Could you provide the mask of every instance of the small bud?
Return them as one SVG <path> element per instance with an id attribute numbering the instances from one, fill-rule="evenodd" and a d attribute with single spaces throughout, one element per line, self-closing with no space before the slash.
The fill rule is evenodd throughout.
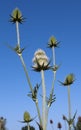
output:
<path id="1" fill-rule="evenodd" d="M 50 120 L 50 124 L 53 124 L 53 120 Z"/>
<path id="2" fill-rule="evenodd" d="M 63 120 L 66 120 L 66 118 L 63 114 Z"/>
<path id="3" fill-rule="evenodd" d="M 48 47 L 52 48 L 53 47 L 58 47 L 59 42 L 57 42 L 56 38 L 53 36 L 51 36 L 49 40 Z"/>
<path id="4" fill-rule="evenodd" d="M 62 127 L 61 123 L 59 122 L 58 121 L 57 128 L 61 129 Z"/>

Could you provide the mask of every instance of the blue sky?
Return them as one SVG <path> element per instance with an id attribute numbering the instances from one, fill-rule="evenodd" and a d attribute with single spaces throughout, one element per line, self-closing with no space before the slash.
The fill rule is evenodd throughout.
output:
<path id="1" fill-rule="evenodd" d="M 70 73 L 74 73 L 76 78 L 75 82 L 74 83 L 71 87 L 71 102 L 72 116 L 77 109 L 77 118 L 81 113 L 81 108 L 80 110 L 81 104 L 80 100 L 81 98 L 81 67 L 80 63 L 81 47 L 81 1 L 79 0 L 40 0 L 42 1 L 34 0 L 27 0 L 22 1 L 18 0 L 9 0 L 7 1 L 3 0 L 0 4 L 0 54 L 1 58 L 0 63 L 0 116 L 4 116 L 7 120 L 7 124 L 6 125 L 9 130 L 20 130 L 23 125 L 18 122 L 18 120 L 22 120 L 24 111 L 29 111 L 33 118 L 36 114 L 37 116 L 35 104 L 32 101 L 27 95 L 30 90 L 28 84 L 26 80 L 25 74 L 19 59 L 17 55 L 6 47 L 4 44 L 7 43 L 13 46 L 15 46 L 17 41 L 16 36 L 16 31 L 15 24 L 11 24 L 9 21 L 10 16 L 9 16 L 12 12 L 14 8 L 18 7 L 21 11 L 23 15 L 23 16 L 27 18 L 25 22 L 21 25 L 19 26 L 20 28 L 20 32 L 21 46 L 26 48 L 23 55 L 25 62 L 27 66 L 31 81 L 34 86 L 37 82 L 40 82 L 40 73 L 33 72 L 31 68 L 32 64 L 32 59 L 35 51 L 39 48 L 45 50 L 47 55 L 51 58 L 51 50 L 47 48 L 47 43 L 51 35 L 55 36 L 58 41 L 61 41 L 60 46 L 60 47 L 55 50 L 56 54 L 56 63 L 58 64 L 62 63 L 60 68 L 57 72 L 55 87 L 56 101 L 52 106 L 49 113 L 48 125 L 48 129 L 52 129 L 49 123 L 50 118 L 54 121 L 54 125 L 55 129 L 59 120 L 63 126 L 62 116 L 64 113 L 67 117 L 68 115 L 67 92 L 67 88 L 59 85 L 58 80 L 64 81 L 66 75 Z M 49 94 L 52 75 L 52 73 L 46 71 L 45 76 L 46 81 L 47 93 Z M 32 122 L 31 125 L 33 125 L 38 128 L 35 122 Z M 40 92 L 38 93 L 41 93 L 41 89 L 40 87 Z M 40 104 L 41 102 L 41 96 L 40 98 Z M 41 103 L 40 106 L 41 108 Z"/>

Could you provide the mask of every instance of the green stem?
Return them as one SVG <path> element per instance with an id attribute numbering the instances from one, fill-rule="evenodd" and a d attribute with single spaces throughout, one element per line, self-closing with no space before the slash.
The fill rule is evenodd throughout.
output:
<path id="1" fill-rule="evenodd" d="M 71 118 L 71 107 L 70 94 L 70 86 L 67 86 L 68 90 L 68 112 L 69 116 L 68 114 L 69 118 L 69 122 Z M 69 124 L 69 130 L 71 130 L 71 126 Z"/>
<path id="2" fill-rule="evenodd" d="M 55 55 L 55 51 L 54 47 L 52 47 L 52 51 L 53 57 L 53 65 L 55 65 L 55 60 L 56 62 Z"/>
<path id="3" fill-rule="evenodd" d="M 38 101 L 35 102 L 37 110 L 40 123 L 41 127 L 42 125 L 42 121 L 39 108 L 38 103 Z"/>
<path id="4" fill-rule="evenodd" d="M 56 77 L 56 71 L 54 71 L 53 74 L 54 74 L 52 84 L 52 86 L 50 94 L 51 95 L 53 96 L 54 90 L 54 85 Z M 52 51 L 53 61 L 53 66 L 55 66 L 55 51 L 54 47 L 52 47 Z"/>
<path id="5" fill-rule="evenodd" d="M 19 30 L 19 26 L 18 22 L 16 22 L 16 26 L 17 36 L 17 43 L 20 49 L 20 39 Z"/>
<path id="6" fill-rule="evenodd" d="M 55 72 L 54 70 L 53 75 L 52 87 L 51 90 L 50 95 L 52 98 L 54 91 L 54 85 L 56 77 L 56 70 Z M 53 62 L 53 66 L 55 66 L 55 49 L 56 48 L 52 47 L 52 52 Z M 48 106 L 47 113 L 47 120 L 48 118 L 49 108 Z"/>
<path id="7" fill-rule="evenodd" d="M 46 120 L 47 122 L 46 116 L 47 112 L 46 114 L 46 90 L 44 76 L 44 72 L 45 71 L 41 70 L 41 74 L 42 82 L 42 92 L 43 96 L 42 109 L 42 116 L 43 126 L 43 130 L 46 130 L 46 123 L 47 125 Z"/>
<path id="8" fill-rule="evenodd" d="M 54 89 L 54 84 L 56 77 L 56 71 L 54 71 L 54 78 L 53 79 L 51 92 L 52 93 L 49 93 L 53 95 Z M 53 59 L 53 66 L 55 66 L 55 51 L 54 47 L 52 47 L 52 51 Z"/>
<path id="9" fill-rule="evenodd" d="M 30 80 L 26 66 L 23 59 L 22 55 L 19 56 L 23 67 L 25 72 L 28 83 L 30 87 L 30 89 L 33 95 L 33 88 L 31 84 Z"/>
<path id="10" fill-rule="evenodd" d="M 30 127 L 28 122 L 27 125 L 27 130 L 30 130 Z"/>

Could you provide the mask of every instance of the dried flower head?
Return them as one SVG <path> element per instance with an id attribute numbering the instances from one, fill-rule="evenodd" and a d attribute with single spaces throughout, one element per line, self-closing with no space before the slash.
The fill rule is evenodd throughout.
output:
<path id="1" fill-rule="evenodd" d="M 78 119 L 79 122 L 81 122 L 81 116 L 79 116 Z"/>
<path id="2" fill-rule="evenodd" d="M 67 119 L 65 115 L 63 115 L 63 120 L 66 120 Z"/>
<path id="3" fill-rule="evenodd" d="M 57 42 L 56 38 L 53 36 L 51 36 L 49 40 L 48 47 L 52 48 L 53 47 L 58 47 L 59 42 Z"/>
<path id="4" fill-rule="evenodd" d="M 57 128 L 61 129 L 62 127 L 61 123 L 59 122 L 58 121 Z"/>
<path id="5" fill-rule="evenodd" d="M 10 22 L 14 23 L 18 22 L 21 23 L 25 20 L 24 19 L 21 12 L 18 8 L 15 8 L 12 13 L 12 15 L 10 15 L 11 19 L 10 18 Z"/>
<path id="6" fill-rule="evenodd" d="M 81 130 L 81 116 L 79 116 L 78 119 L 76 126 L 77 130 Z"/>
<path id="7" fill-rule="evenodd" d="M 34 65 L 33 68 L 36 72 L 37 71 L 46 70 L 50 68 L 49 66 L 49 62 L 48 57 L 47 57 L 45 52 L 41 49 L 39 49 L 35 52 L 33 60 Z"/>
<path id="8" fill-rule="evenodd" d="M 62 85 L 67 86 L 73 84 L 74 80 L 75 82 L 75 78 L 74 74 L 70 73 L 72 74 L 67 75 L 64 82 L 59 81 Z"/>
<path id="9" fill-rule="evenodd" d="M 50 124 L 53 124 L 53 120 L 51 118 L 50 120 Z"/>
<path id="10" fill-rule="evenodd" d="M 0 130 L 5 129 L 6 119 L 2 117 L 0 117 Z"/>

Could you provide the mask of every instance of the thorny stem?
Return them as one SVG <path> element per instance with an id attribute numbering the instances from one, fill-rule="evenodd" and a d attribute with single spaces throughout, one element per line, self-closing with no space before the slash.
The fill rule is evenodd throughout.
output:
<path id="1" fill-rule="evenodd" d="M 23 59 L 22 55 L 20 55 L 20 59 L 25 72 L 27 80 L 31 90 L 31 91 L 33 95 L 33 90 L 30 80 L 26 66 Z"/>
<path id="2" fill-rule="evenodd" d="M 24 69 L 24 71 L 26 75 L 27 80 L 30 87 L 30 89 L 33 95 L 34 93 L 33 92 L 33 88 L 31 84 L 30 80 L 26 66 L 22 56 L 22 55 L 23 54 L 19 55 L 22 65 Z M 20 50 L 20 41 L 19 28 L 18 22 L 16 22 L 16 26 L 17 36 L 17 43 L 19 47 Z M 38 114 L 38 115 L 40 122 L 41 126 L 42 124 L 41 118 L 40 114 L 39 107 L 37 102 L 35 102 Z"/>
<path id="3" fill-rule="evenodd" d="M 70 95 L 70 86 L 67 86 L 68 90 L 68 109 L 69 117 L 69 121 L 71 118 L 71 108 Z M 69 124 L 69 130 L 71 130 L 71 126 Z"/>
<path id="4" fill-rule="evenodd" d="M 17 43 L 19 47 L 20 50 L 20 41 L 19 28 L 18 21 L 16 21 L 16 25 L 17 37 Z"/>
<path id="5" fill-rule="evenodd" d="M 52 47 L 53 59 L 53 65 L 55 65 L 55 59 L 56 61 L 55 56 L 55 51 L 54 47 Z"/>
<path id="6" fill-rule="evenodd" d="M 53 72 L 54 76 L 52 84 L 52 88 L 50 94 L 51 95 L 53 95 L 54 89 L 54 84 L 56 77 L 56 71 Z M 52 47 L 52 51 L 53 61 L 53 66 L 55 66 L 55 51 L 54 47 Z"/>
<path id="7" fill-rule="evenodd" d="M 54 76 L 52 84 L 51 94 L 53 95 L 54 89 L 54 84 L 56 77 L 56 71 L 54 71 Z M 54 47 L 52 47 L 52 51 L 53 59 L 53 66 L 55 66 L 55 59 L 56 61 L 55 56 L 55 51 Z"/>
<path id="8" fill-rule="evenodd" d="M 54 75 L 52 83 L 52 89 L 51 87 L 50 97 L 52 95 L 53 97 L 54 89 L 54 85 L 56 77 L 56 71 L 53 72 Z M 52 55 L 53 59 L 52 57 L 53 61 L 53 66 L 55 66 L 55 61 L 56 63 L 55 59 L 56 61 L 55 54 L 55 49 L 56 48 L 52 47 Z M 47 118 L 48 118 L 49 108 L 48 106 L 47 114 Z"/>
<path id="9" fill-rule="evenodd" d="M 43 96 L 42 109 L 42 114 L 43 126 L 43 130 L 46 130 L 46 123 L 47 125 L 46 120 L 47 122 L 46 116 L 47 112 L 46 114 L 46 89 L 44 76 L 44 72 L 45 71 L 41 70 L 41 74 L 42 82 L 42 92 Z"/>
<path id="10" fill-rule="evenodd" d="M 27 125 L 27 130 L 30 130 L 30 127 L 28 122 Z"/>
<path id="11" fill-rule="evenodd" d="M 35 102 L 37 110 L 40 123 L 41 127 L 42 125 L 42 120 L 40 114 L 39 108 L 38 105 L 38 101 Z"/>

